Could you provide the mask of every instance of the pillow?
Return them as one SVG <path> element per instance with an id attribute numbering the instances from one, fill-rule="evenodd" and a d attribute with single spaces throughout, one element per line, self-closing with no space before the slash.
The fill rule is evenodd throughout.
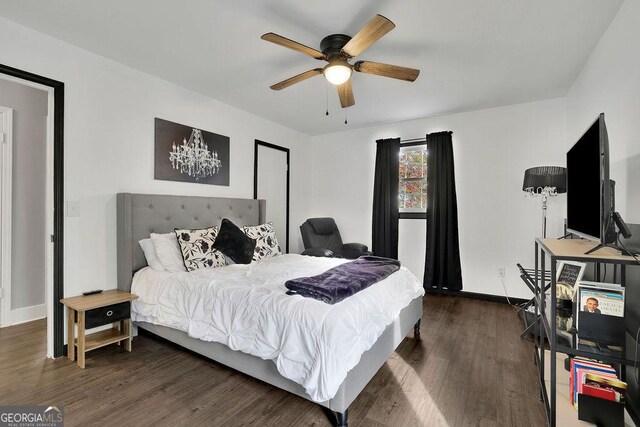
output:
<path id="1" fill-rule="evenodd" d="M 205 229 L 175 229 L 175 233 L 180 247 L 183 260 L 187 271 L 193 271 L 202 268 L 213 268 L 223 266 L 227 264 L 224 256 L 220 251 L 212 248 L 214 242 L 218 233 L 218 226 L 213 226 Z"/>
<path id="2" fill-rule="evenodd" d="M 174 232 L 161 234 L 153 233 L 150 236 L 153 242 L 157 256 L 160 262 L 165 269 L 170 272 L 185 272 L 186 270 L 177 239 Z"/>
<path id="3" fill-rule="evenodd" d="M 161 271 L 166 271 L 157 256 L 155 247 L 151 238 L 147 238 L 139 241 L 139 243 L 144 253 L 147 263 L 152 270 Z"/>
<path id="4" fill-rule="evenodd" d="M 238 227 L 229 220 L 224 218 L 221 223 L 220 229 L 213 245 L 214 248 L 219 250 L 230 258 L 236 263 L 241 264 L 247 264 L 251 263 L 257 241 L 249 237 Z"/>
<path id="5" fill-rule="evenodd" d="M 244 233 L 249 237 L 256 240 L 256 245 L 253 256 L 253 261 L 257 261 L 263 259 L 276 256 L 281 254 L 281 252 L 273 225 L 270 221 L 269 223 L 253 226 L 243 226 Z"/>

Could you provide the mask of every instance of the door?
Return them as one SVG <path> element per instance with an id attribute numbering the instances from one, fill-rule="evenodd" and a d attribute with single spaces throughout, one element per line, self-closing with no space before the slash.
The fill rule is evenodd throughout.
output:
<path id="1" fill-rule="evenodd" d="M 255 140 L 254 167 L 254 199 L 266 199 L 266 220 L 273 223 L 277 238 L 281 248 L 285 253 L 289 253 L 289 164 L 290 154 L 289 149 L 264 142 Z"/>
<path id="2" fill-rule="evenodd" d="M 0 327 L 8 325 L 9 321 L 11 294 L 11 206 L 12 195 L 11 193 L 12 183 L 12 139 L 13 111 L 11 108 L 0 106 Z"/>

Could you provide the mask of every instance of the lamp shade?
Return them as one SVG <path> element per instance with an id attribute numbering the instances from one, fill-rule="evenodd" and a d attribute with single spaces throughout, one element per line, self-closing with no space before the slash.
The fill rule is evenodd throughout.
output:
<path id="1" fill-rule="evenodd" d="M 540 166 L 527 169 L 524 174 L 523 191 L 532 188 L 535 193 L 539 192 L 538 188 L 550 187 L 555 188 L 558 194 L 566 193 L 567 189 L 567 185 L 566 168 L 557 166 Z"/>
<path id="2" fill-rule="evenodd" d="M 331 83 L 335 85 L 340 85 L 346 82 L 350 78 L 352 71 L 350 67 L 337 63 L 339 64 L 330 64 L 329 66 L 325 67 L 323 73 L 326 79 Z"/>

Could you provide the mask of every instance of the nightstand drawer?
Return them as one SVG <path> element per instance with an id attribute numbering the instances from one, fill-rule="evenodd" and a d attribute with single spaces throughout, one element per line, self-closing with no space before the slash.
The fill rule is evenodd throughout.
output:
<path id="1" fill-rule="evenodd" d="M 85 311 L 85 328 L 88 329 L 104 325 L 118 321 L 130 318 L 130 301 L 120 303 Z"/>

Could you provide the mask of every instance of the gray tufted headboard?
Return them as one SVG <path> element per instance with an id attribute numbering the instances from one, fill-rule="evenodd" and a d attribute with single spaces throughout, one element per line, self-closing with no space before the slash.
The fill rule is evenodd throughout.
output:
<path id="1" fill-rule="evenodd" d="M 133 273 L 148 265 L 138 241 L 149 237 L 150 233 L 166 233 L 178 228 L 186 228 L 197 229 L 219 224 L 222 218 L 227 218 L 237 225 L 257 225 L 265 222 L 266 214 L 266 200 L 186 196 L 119 193 L 117 197 L 117 230 L 118 290 L 130 291 Z"/>

